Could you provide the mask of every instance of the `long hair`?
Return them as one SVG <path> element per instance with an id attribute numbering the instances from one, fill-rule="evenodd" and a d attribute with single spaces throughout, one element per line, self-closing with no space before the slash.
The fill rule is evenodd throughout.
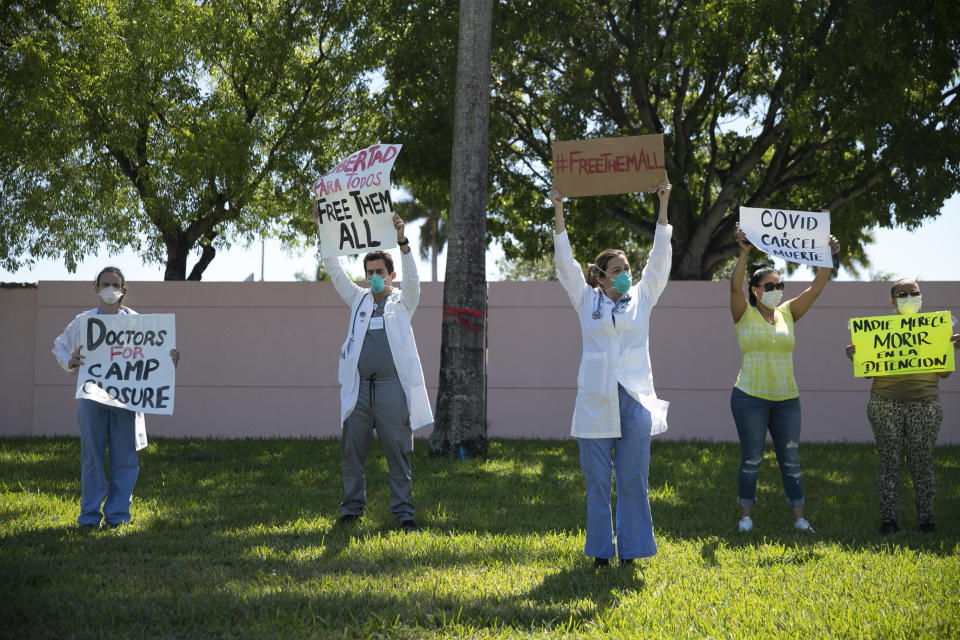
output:
<path id="1" fill-rule="evenodd" d="M 749 282 L 750 289 L 748 289 L 749 301 L 752 306 L 756 307 L 757 303 L 756 297 L 752 291 L 752 287 L 758 287 L 763 278 L 770 274 L 776 274 L 777 272 L 769 262 L 764 261 L 752 264 L 747 268 L 750 275 Z"/>
<path id="2" fill-rule="evenodd" d="M 599 280 L 606 272 L 607 266 L 609 262 L 613 257 L 620 256 L 626 259 L 626 255 L 622 250 L 614 249 L 606 249 L 597 255 L 594 262 L 588 266 L 586 281 L 589 286 L 595 288 L 599 286 Z"/>

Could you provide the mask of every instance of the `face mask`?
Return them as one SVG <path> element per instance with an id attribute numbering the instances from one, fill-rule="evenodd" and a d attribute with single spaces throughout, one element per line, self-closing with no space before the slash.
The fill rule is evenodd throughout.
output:
<path id="1" fill-rule="evenodd" d="M 782 298 L 783 292 L 782 290 L 774 290 L 772 291 L 767 291 L 763 293 L 760 299 L 762 304 L 769 309 L 775 309 L 780 303 Z"/>
<path id="2" fill-rule="evenodd" d="M 107 304 L 115 304 L 121 299 L 124 294 L 118 288 L 111 286 L 100 290 L 98 293 L 99 297 Z"/>
<path id="3" fill-rule="evenodd" d="M 613 279 L 613 285 L 616 291 L 621 294 L 625 294 L 630 288 L 632 284 L 632 278 L 630 272 L 623 271 Z"/>
<path id="4" fill-rule="evenodd" d="M 896 300 L 897 308 L 901 314 L 908 315 L 919 313 L 922 303 L 922 297 L 920 296 L 915 297 L 897 298 Z"/>
<path id="5" fill-rule="evenodd" d="M 375 274 L 370 278 L 369 283 L 370 289 L 372 293 L 377 294 L 381 293 L 385 287 L 385 280 L 379 275 Z"/>

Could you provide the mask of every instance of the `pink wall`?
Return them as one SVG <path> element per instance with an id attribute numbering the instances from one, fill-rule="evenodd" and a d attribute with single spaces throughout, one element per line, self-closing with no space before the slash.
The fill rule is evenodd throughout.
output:
<path id="1" fill-rule="evenodd" d="M 183 357 L 178 373 L 175 416 L 147 416 L 148 433 L 159 436 L 275 437 L 338 435 L 337 355 L 349 322 L 348 311 L 328 283 L 258 283 L 130 282 L 129 304 L 142 313 L 163 312 L 177 315 L 178 347 Z M 490 283 L 488 414 L 491 437 L 566 438 L 569 432 L 580 349 L 578 322 L 559 283 Z M 666 438 L 736 440 L 728 399 L 739 365 L 739 355 L 727 304 L 726 282 L 671 282 L 653 313 L 651 335 L 654 378 L 659 395 L 671 402 Z M 0 407 L 0 435 L 76 434 L 73 378 L 60 370 L 50 352 L 53 341 L 75 314 L 97 304 L 92 286 L 85 282 L 41 282 L 36 290 L 0 289 Z M 883 283 L 831 283 L 806 317 L 797 326 L 796 377 L 801 390 L 805 441 L 871 441 L 872 435 L 865 414 L 869 382 L 853 378 L 842 348 L 848 342 L 847 317 L 888 314 L 888 289 Z M 435 401 L 439 362 L 442 284 L 424 283 L 414 326 L 428 387 Z M 960 375 L 940 382 L 945 415 L 939 443 L 960 444 Z M 924 282 L 925 309 L 948 310 L 960 316 L 960 282 Z M 796 295 L 806 284 L 789 281 L 785 295 Z M 416 432 L 428 436 L 430 426 Z"/>

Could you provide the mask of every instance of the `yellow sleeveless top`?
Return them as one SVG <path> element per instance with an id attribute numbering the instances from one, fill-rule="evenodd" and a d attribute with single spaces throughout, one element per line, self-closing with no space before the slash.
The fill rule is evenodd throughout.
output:
<path id="1" fill-rule="evenodd" d="M 768 323 L 754 306 L 750 305 L 735 326 L 742 357 L 741 368 L 734 386 L 747 394 L 767 400 L 780 401 L 798 397 L 799 393 L 794 375 L 792 355 L 795 344 L 794 323 L 789 304 L 785 302 L 774 310 L 775 325 Z"/>

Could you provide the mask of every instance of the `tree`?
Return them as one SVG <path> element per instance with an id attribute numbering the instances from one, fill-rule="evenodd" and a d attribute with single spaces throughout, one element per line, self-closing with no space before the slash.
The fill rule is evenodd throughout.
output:
<path id="1" fill-rule="evenodd" d="M 378 41 L 360 0 L 221 0 L 212 3 L 189 0 L 94 2 L 90 0 L 65 1 L 6 5 L 0 14 L 2 140 L 0 144 L 0 264 L 11 270 L 41 257 L 62 257 L 70 268 L 104 241 L 112 251 L 128 246 L 140 251 L 146 260 L 166 262 L 165 280 L 199 279 L 219 248 L 264 234 L 277 236 L 290 245 L 312 236 L 305 194 L 312 178 L 354 144 L 350 137 L 364 134 L 370 100 L 365 74 L 378 61 Z M 200 256 L 188 272 L 188 257 L 198 250 Z"/>
<path id="2" fill-rule="evenodd" d="M 468 316 L 468 322 L 483 328 L 486 324 L 485 226 L 488 183 L 488 133 L 490 94 L 490 48 L 494 0 L 461 0 L 455 100 L 455 124 L 452 153 L 450 216 L 444 296 L 444 307 L 459 315 L 470 312 L 481 314 Z M 441 364 L 435 427 L 429 439 L 431 454 L 439 456 L 464 455 L 485 456 L 487 451 L 485 363 L 485 330 L 473 330 L 454 316 L 444 317 L 442 329 Z"/>
<path id="3" fill-rule="evenodd" d="M 659 133 L 665 134 L 667 170 L 674 186 L 669 215 L 674 231 L 673 279 L 709 279 L 737 251 L 733 237 L 738 205 L 832 211 L 832 232 L 842 239 L 846 261 L 864 258 L 863 235 L 874 224 L 916 226 L 939 210 L 960 179 L 960 103 L 958 89 L 960 4 L 930 1 L 905 4 L 894 0 L 797 2 L 782 0 L 711 2 L 565 0 L 549 5 L 513 3 L 510 16 L 497 17 L 513 47 L 508 58 L 498 57 L 494 109 L 509 121 L 509 148 L 496 169 L 493 233 L 504 235 L 506 256 L 534 258 L 543 252 L 551 218 L 542 196 L 550 181 L 551 144 L 554 140 Z M 652 238 L 655 211 L 626 196 L 578 199 L 568 207 L 568 226 L 580 246 L 619 246 L 627 237 L 641 242 Z"/>

